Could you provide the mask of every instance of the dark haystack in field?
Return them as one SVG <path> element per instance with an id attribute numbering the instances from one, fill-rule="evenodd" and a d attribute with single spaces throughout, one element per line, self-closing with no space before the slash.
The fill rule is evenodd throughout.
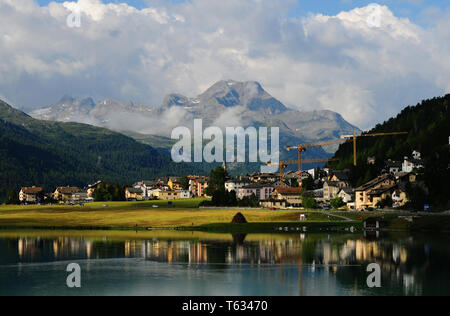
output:
<path id="1" fill-rule="evenodd" d="M 236 214 L 232 220 L 232 223 L 235 224 L 242 224 L 247 223 L 247 221 L 243 214 L 239 212 L 239 213 Z"/>

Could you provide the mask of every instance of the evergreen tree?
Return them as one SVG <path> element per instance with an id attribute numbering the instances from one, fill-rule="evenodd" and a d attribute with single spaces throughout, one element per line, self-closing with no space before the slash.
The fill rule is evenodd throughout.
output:
<path id="1" fill-rule="evenodd" d="M 7 194 L 5 203 L 9 205 L 18 204 L 20 203 L 18 194 L 16 190 L 12 189 L 10 190 L 9 190 Z"/>
<path id="2" fill-rule="evenodd" d="M 302 185 L 303 189 L 308 191 L 310 190 L 314 190 L 314 180 L 310 174 L 308 177 L 308 178 L 302 180 Z"/>
<path id="3" fill-rule="evenodd" d="M 187 176 L 185 175 L 181 177 L 180 182 L 181 186 L 183 190 L 189 190 L 189 180 Z"/>
<path id="4" fill-rule="evenodd" d="M 225 182 L 229 177 L 227 172 L 224 167 L 219 166 L 211 171 L 208 183 L 208 187 L 206 190 L 207 195 L 212 196 L 212 205 L 217 206 L 231 206 L 232 201 L 231 200 L 232 198 L 225 188 Z"/>

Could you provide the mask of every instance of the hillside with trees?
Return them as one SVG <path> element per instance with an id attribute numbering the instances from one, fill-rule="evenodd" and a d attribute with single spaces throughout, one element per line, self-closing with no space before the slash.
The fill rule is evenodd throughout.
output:
<path id="1" fill-rule="evenodd" d="M 12 189 L 17 190 L 22 186 L 42 186 L 47 191 L 51 191 L 57 186 L 70 185 L 83 187 L 100 179 L 106 181 L 123 185 L 132 183 L 138 180 L 151 179 L 157 176 L 190 174 L 196 172 L 195 167 L 184 164 L 174 164 L 169 156 L 147 145 L 138 142 L 127 136 L 105 129 L 77 123 L 64 123 L 36 120 L 0 100 L 0 202 L 4 201 L 8 192 Z"/>
<path id="2" fill-rule="evenodd" d="M 389 159 L 396 161 L 403 161 L 404 157 L 411 157 L 411 153 L 415 150 L 420 152 L 425 163 L 425 168 L 419 175 L 419 179 L 425 183 L 426 192 L 414 192 L 410 194 L 440 209 L 450 209 L 449 195 L 450 189 L 450 147 L 449 143 L 450 131 L 450 93 L 446 96 L 425 100 L 415 106 L 408 106 L 395 117 L 388 120 L 372 129 L 367 133 L 398 132 L 396 131 L 408 132 L 408 135 L 401 135 L 381 137 L 360 137 L 357 141 L 357 156 L 358 166 L 353 168 L 353 143 L 346 143 L 341 145 L 336 153 L 334 158 L 340 158 L 339 162 L 329 164 L 334 169 L 351 169 L 351 181 L 353 186 L 358 186 L 376 177 L 384 167 L 384 163 Z M 375 157 L 377 161 L 373 165 L 367 163 L 367 157 Z"/>

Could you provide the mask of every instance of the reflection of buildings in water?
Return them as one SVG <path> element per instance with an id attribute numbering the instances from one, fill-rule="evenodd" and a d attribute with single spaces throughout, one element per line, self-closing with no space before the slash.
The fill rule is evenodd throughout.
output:
<path id="1" fill-rule="evenodd" d="M 210 242 L 190 241 L 171 241 L 154 239 L 150 240 L 127 240 L 123 242 L 115 242 L 104 238 L 97 241 L 87 240 L 81 238 L 60 237 L 52 239 L 30 238 L 22 237 L 17 239 L 17 251 L 19 258 L 30 260 L 43 260 L 47 257 L 59 260 L 73 258 L 107 258 L 111 257 L 144 258 L 164 262 L 176 262 L 207 263 L 210 257 L 208 253 L 212 251 L 218 253 L 222 252 L 223 256 L 212 256 L 210 260 L 218 260 L 223 261 L 213 263 L 241 263 L 270 264 L 283 262 L 288 263 L 296 263 L 301 256 L 301 245 L 306 236 L 302 233 L 302 236 L 291 238 L 287 240 L 264 240 L 257 242 L 245 242 L 241 244 L 227 243 L 214 243 L 213 248 Z"/>
<path id="2" fill-rule="evenodd" d="M 406 293 L 420 293 L 420 270 L 406 271 L 405 267 L 409 257 L 408 250 L 414 241 L 391 242 L 384 240 L 344 239 L 329 238 L 315 239 L 302 234 L 280 239 L 274 238 L 256 241 L 245 241 L 241 243 L 225 242 L 193 241 L 179 240 L 175 241 L 154 239 L 150 240 L 132 240 L 112 242 L 107 239 L 96 241 L 87 240 L 80 238 L 61 237 L 53 239 L 30 238 L 22 237 L 17 239 L 17 254 L 21 260 L 43 260 L 46 256 L 61 260 L 71 258 L 100 258 L 113 257 L 142 258 L 161 262 L 212 263 L 224 263 L 231 264 L 248 263 L 257 265 L 268 264 L 298 265 L 299 278 L 301 278 L 301 270 L 305 265 L 315 263 L 310 267 L 313 273 L 314 264 L 328 266 L 327 270 L 334 273 L 338 272 L 342 265 L 364 265 L 375 262 L 380 264 L 383 275 L 403 285 Z M 221 262 L 211 262 L 215 260 Z"/>
<path id="3" fill-rule="evenodd" d="M 175 262 L 204 263 L 208 262 L 207 245 L 200 242 L 178 241 L 152 240 L 153 241 L 139 240 L 133 240 L 131 241 L 125 241 L 124 254 L 126 258 L 142 258 L 162 262 L 166 262 L 170 263 Z"/>
<path id="4" fill-rule="evenodd" d="M 344 265 L 345 264 L 355 264 L 369 262 L 389 262 L 397 264 L 402 264 L 406 263 L 408 256 L 406 247 L 399 245 L 380 244 L 380 242 L 360 240 L 350 240 L 350 239 L 341 244 L 337 245 L 325 240 L 317 243 L 315 256 L 321 264 L 327 265 L 336 264 Z"/>
<path id="5" fill-rule="evenodd" d="M 312 259 L 318 264 L 331 265 L 354 264 L 368 262 L 382 262 L 382 266 L 396 266 L 406 263 L 408 256 L 407 248 L 399 244 L 386 245 L 376 241 L 356 240 L 347 240 L 342 243 L 334 243 L 326 239 L 322 239 L 312 243 L 314 251 Z M 215 251 L 223 251 L 225 256 L 220 263 L 253 263 L 257 264 L 268 263 L 297 263 L 302 257 L 302 245 L 309 240 L 304 236 L 297 236 L 287 239 L 271 239 L 239 244 L 224 243 L 214 246 Z M 170 262 L 178 261 L 185 262 L 208 262 L 208 252 L 213 251 L 207 242 L 189 241 L 143 240 L 125 240 L 123 244 L 123 255 L 127 258 L 144 258 Z M 53 255 L 56 259 L 64 258 L 73 256 L 90 258 L 99 257 L 99 252 L 104 247 L 98 247 L 98 243 L 88 240 L 62 237 L 51 240 L 24 237 L 17 240 L 17 252 L 20 258 L 25 257 L 31 258 L 45 249 L 50 248 Z M 121 250 L 120 241 L 115 247 Z"/>
<path id="6" fill-rule="evenodd" d="M 262 264 L 273 264 L 277 263 L 286 264 L 296 264 L 301 260 L 302 254 L 301 250 L 302 244 L 302 239 L 300 235 L 300 238 L 291 238 L 287 240 L 265 240 L 257 242 L 248 242 L 244 245 L 239 245 L 235 247 L 229 247 L 227 255 L 227 263 L 239 263 Z"/>
<path id="7" fill-rule="evenodd" d="M 284 262 L 285 263 L 298 263 L 299 258 L 301 258 L 301 239 L 291 239 L 287 240 L 266 240 L 258 242 L 245 242 L 244 244 L 226 243 L 214 243 L 194 241 L 167 241 L 163 240 L 141 241 L 137 240 L 129 241 L 125 241 L 124 253 L 126 257 L 140 257 L 152 260 L 166 262 L 212 263 L 226 263 L 230 264 L 234 263 L 269 264 Z M 213 256 L 211 252 L 222 253 L 223 256 Z M 210 260 L 220 260 L 220 262 L 213 262 Z"/>
<path id="8" fill-rule="evenodd" d="M 191 263 L 208 263 L 207 245 L 199 242 L 189 245 L 189 257 L 188 262 Z"/>
<path id="9" fill-rule="evenodd" d="M 65 237 L 61 237 L 54 239 L 43 239 L 39 237 L 35 238 L 21 237 L 17 239 L 17 253 L 20 260 L 30 260 L 32 261 L 37 260 L 41 261 L 49 258 L 53 258 L 57 260 L 74 257 L 85 256 L 89 258 L 91 256 L 92 248 L 92 243 L 81 238 L 77 239 Z"/>
<path id="10" fill-rule="evenodd" d="M 19 237 L 18 242 L 18 252 L 19 258 L 22 258 L 24 251 L 24 243 L 23 239 L 20 239 Z"/>
<path id="11" fill-rule="evenodd" d="M 90 241 L 86 241 L 86 255 L 88 259 L 90 259 L 92 255 L 92 242 Z"/>
<path id="12" fill-rule="evenodd" d="M 403 273 L 402 281 L 404 290 L 407 295 L 419 296 L 422 294 L 423 290 L 421 285 L 422 284 L 415 279 L 417 279 L 414 274 L 409 274 L 405 273 L 404 275 Z"/>
<path id="13" fill-rule="evenodd" d="M 411 272 L 407 272 L 408 254 L 408 249 L 405 245 L 391 242 L 383 241 L 351 240 L 347 240 L 344 244 L 339 247 L 331 247 L 325 244 L 319 247 L 318 251 L 322 251 L 323 261 L 324 264 L 359 264 L 364 267 L 370 263 L 379 263 L 383 280 L 392 284 L 398 284 L 402 286 L 405 294 L 412 295 L 421 295 L 422 288 L 418 277 L 420 273 L 419 269 Z"/>

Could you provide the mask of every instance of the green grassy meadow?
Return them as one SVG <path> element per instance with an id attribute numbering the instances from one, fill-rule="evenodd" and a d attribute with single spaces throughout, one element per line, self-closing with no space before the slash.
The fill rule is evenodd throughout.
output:
<path id="1" fill-rule="evenodd" d="M 172 229 L 211 232 L 254 233 L 283 232 L 297 232 L 304 227 L 320 230 L 326 229 L 333 230 L 339 230 L 353 226 L 357 228 L 362 226 L 363 220 L 369 217 L 380 216 L 387 220 L 389 230 L 426 230 L 440 232 L 450 232 L 450 215 L 417 216 L 412 224 L 394 212 L 390 213 L 365 213 L 346 211 L 330 211 L 326 212 L 316 211 L 290 210 L 249 209 L 219 208 L 199 208 L 199 204 L 206 199 L 200 198 L 186 200 L 164 201 L 122 202 L 100 202 L 90 203 L 83 206 L 53 205 L 28 205 L 24 206 L 14 205 L 0 205 L 0 229 L 19 229 L 110 230 L 146 230 L 153 228 Z M 232 219 L 237 212 L 241 212 L 247 220 L 248 224 L 231 224 Z M 307 214 L 307 221 L 300 221 L 300 214 Z"/>
<path id="2" fill-rule="evenodd" d="M 229 224 L 237 212 L 243 213 L 250 225 L 261 224 L 292 223 L 299 223 L 299 214 L 308 213 L 308 220 L 301 223 L 339 222 L 343 220 L 333 217 L 329 220 L 328 215 L 315 212 L 311 213 L 303 211 L 272 211 L 264 209 L 245 209 L 241 210 L 213 208 L 198 208 L 199 204 L 205 199 L 197 198 L 196 199 L 176 200 L 170 206 L 167 201 L 121 202 L 100 202 L 90 203 L 83 206 L 68 206 L 64 205 L 42 206 L 35 205 L 19 206 L 0 205 L 0 227 L 40 228 L 89 229 L 130 229 L 196 227 L 205 227 L 205 225 L 220 225 Z"/>

